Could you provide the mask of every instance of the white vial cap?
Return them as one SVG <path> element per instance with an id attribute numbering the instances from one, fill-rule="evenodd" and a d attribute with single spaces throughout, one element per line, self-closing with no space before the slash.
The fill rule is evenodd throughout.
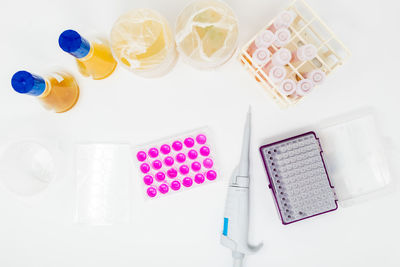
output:
<path id="1" fill-rule="evenodd" d="M 285 28 L 279 28 L 275 33 L 275 39 L 274 44 L 278 47 L 282 47 L 289 43 L 289 42 L 291 38 L 291 34 L 289 30 Z"/>
<path id="2" fill-rule="evenodd" d="M 296 94 L 300 96 L 303 96 L 307 94 L 312 90 L 314 86 L 311 80 L 309 79 L 304 79 L 297 82 Z"/>
<path id="3" fill-rule="evenodd" d="M 296 88 L 297 86 L 295 81 L 291 79 L 284 79 L 278 88 L 279 92 L 284 95 L 287 96 L 292 94 L 296 92 Z"/>
<path id="4" fill-rule="evenodd" d="M 272 63 L 275 65 L 282 66 L 287 64 L 291 61 L 292 55 L 290 51 L 286 48 L 280 48 L 272 57 Z"/>
<path id="5" fill-rule="evenodd" d="M 311 80 L 314 84 L 314 85 L 318 85 L 323 83 L 326 77 L 326 73 L 319 69 L 315 69 L 307 74 L 306 77 Z"/>
<path id="6" fill-rule="evenodd" d="M 297 57 L 300 61 L 304 61 L 311 60 L 315 58 L 317 54 L 317 49 L 314 45 L 310 44 L 308 44 L 298 48 L 297 53 Z"/>
<path id="7" fill-rule="evenodd" d="M 278 83 L 284 80 L 287 74 L 287 72 L 285 68 L 281 66 L 273 66 L 269 71 L 268 75 L 269 77 L 273 82 Z"/>
<path id="8" fill-rule="evenodd" d="M 262 47 L 266 47 L 267 49 L 270 45 L 271 46 L 275 39 L 275 36 L 273 32 L 269 30 L 265 30 L 259 34 L 256 38 L 255 40 L 255 44 L 258 48 Z"/>
<path id="9" fill-rule="evenodd" d="M 271 54 L 268 48 L 262 47 L 261 48 L 257 48 L 254 52 L 252 56 L 252 59 L 254 63 L 258 65 L 263 66 L 270 60 L 270 56 Z"/>
<path id="10" fill-rule="evenodd" d="M 288 10 L 285 10 L 279 14 L 274 22 L 274 27 L 277 29 L 285 27 L 287 28 L 288 27 L 292 24 L 296 16 L 296 13 L 292 11 Z"/>

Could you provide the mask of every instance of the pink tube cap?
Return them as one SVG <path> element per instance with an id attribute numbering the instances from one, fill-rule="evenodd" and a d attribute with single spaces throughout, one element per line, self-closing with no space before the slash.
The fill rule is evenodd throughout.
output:
<path id="1" fill-rule="evenodd" d="M 137 159 L 142 162 L 142 161 L 146 160 L 147 156 L 146 152 L 142 151 L 139 151 L 137 154 Z"/>
<path id="2" fill-rule="evenodd" d="M 152 198 L 156 196 L 157 194 L 157 189 L 154 187 L 149 187 L 147 190 L 147 195 Z"/>
<path id="3" fill-rule="evenodd" d="M 181 188 L 181 184 L 178 180 L 174 180 L 171 184 L 171 189 L 175 191 L 179 190 Z"/>
<path id="4" fill-rule="evenodd" d="M 203 174 L 196 174 L 194 179 L 197 184 L 202 184 L 205 180 L 205 178 Z"/>
<path id="5" fill-rule="evenodd" d="M 182 184 L 186 187 L 191 187 L 193 185 L 193 181 L 192 178 L 188 177 L 185 177 L 182 182 Z"/>
<path id="6" fill-rule="evenodd" d="M 192 149 L 192 151 L 191 149 L 188 153 L 188 157 L 193 160 L 194 158 L 195 160 L 198 156 L 198 155 L 197 151 Z"/>
<path id="7" fill-rule="evenodd" d="M 198 144 L 205 144 L 207 140 L 206 136 L 203 134 L 199 134 L 198 136 L 197 134 L 196 140 Z"/>
<path id="8" fill-rule="evenodd" d="M 185 146 L 189 148 L 193 147 L 195 143 L 194 139 L 189 137 L 185 139 L 184 142 Z"/>
<path id="9" fill-rule="evenodd" d="M 176 142 L 173 142 L 172 147 L 175 151 L 180 151 L 183 147 L 183 146 L 182 142 L 178 141 L 174 141 Z"/>
<path id="10" fill-rule="evenodd" d="M 158 187 L 160 193 L 164 194 L 168 193 L 169 189 L 169 186 L 165 183 L 164 183 L 160 185 L 159 188 Z"/>
<path id="11" fill-rule="evenodd" d="M 200 154 L 203 156 L 208 156 L 210 154 L 210 150 L 208 146 L 204 146 L 200 148 Z"/>
<path id="12" fill-rule="evenodd" d="M 211 170 L 206 173 L 207 179 L 211 181 L 216 179 L 217 177 L 217 173 L 213 170 Z"/>
<path id="13" fill-rule="evenodd" d="M 171 149 L 172 148 L 168 145 L 166 144 L 163 144 L 160 149 L 161 153 L 165 155 L 169 153 L 170 153 Z"/>

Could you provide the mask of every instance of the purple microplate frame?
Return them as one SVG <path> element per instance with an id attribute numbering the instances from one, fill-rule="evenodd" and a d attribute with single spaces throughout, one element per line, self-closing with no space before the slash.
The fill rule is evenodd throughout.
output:
<path id="1" fill-rule="evenodd" d="M 290 224 L 320 215 L 337 210 L 338 209 L 337 198 L 334 199 L 335 204 L 335 208 L 314 214 L 298 219 L 288 222 L 284 218 L 282 212 L 283 207 L 281 207 L 278 200 L 277 191 L 275 185 L 271 176 L 271 171 L 268 166 L 267 161 L 264 155 L 264 151 L 266 148 L 301 138 L 312 134 L 319 145 L 319 150 L 321 159 L 330 188 L 334 191 L 334 187 L 331 182 L 329 176 L 325 163 L 323 156 L 323 151 L 319 139 L 314 131 L 310 131 L 305 133 L 288 138 L 278 141 L 261 146 L 259 149 L 267 175 L 269 183 L 268 187 L 271 189 L 277 209 L 281 219 L 282 224 L 286 225 Z"/>

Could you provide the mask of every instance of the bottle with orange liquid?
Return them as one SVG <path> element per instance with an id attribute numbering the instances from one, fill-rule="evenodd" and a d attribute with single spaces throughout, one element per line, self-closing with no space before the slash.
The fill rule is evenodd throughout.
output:
<path id="1" fill-rule="evenodd" d="M 80 34 L 73 30 L 65 30 L 59 37 L 59 45 L 62 50 L 74 56 L 76 60 L 80 73 L 85 76 L 93 78 L 94 80 L 98 80 L 106 78 L 112 74 L 116 67 L 117 63 L 112 54 L 110 47 L 104 43 L 99 41 L 92 41 L 90 42 L 81 36 Z"/>
<path id="2" fill-rule="evenodd" d="M 62 72 L 56 72 L 44 78 L 26 71 L 18 71 L 13 76 L 11 82 L 13 88 L 16 92 L 33 96 L 36 96 L 46 109 L 59 113 L 65 112 L 71 109 L 76 103 L 79 97 L 79 88 L 73 76 Z"/>

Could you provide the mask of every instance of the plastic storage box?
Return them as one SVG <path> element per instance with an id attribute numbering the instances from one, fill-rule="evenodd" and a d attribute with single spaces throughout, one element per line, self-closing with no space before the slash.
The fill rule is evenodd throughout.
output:
<path id="1" fill-rule="evenodd" d="M 375 123 L 375 117 L 371 114 L 363 114 L 341 121 L 311 127 L 311 131 L 276 140 L 272 140 L 259 148 L 269 180 L 269 187 L 272 191 L 283 224 L 288 224 L 328 212 L 336 210 L 339 204 L 343 206 L 348 206 L 366 198 L 370 198 L 373 194 L 385 192 L 383 189 L 389 185 L 391 177 L 387 154 L 384 148 L 381 136 Z"/>

